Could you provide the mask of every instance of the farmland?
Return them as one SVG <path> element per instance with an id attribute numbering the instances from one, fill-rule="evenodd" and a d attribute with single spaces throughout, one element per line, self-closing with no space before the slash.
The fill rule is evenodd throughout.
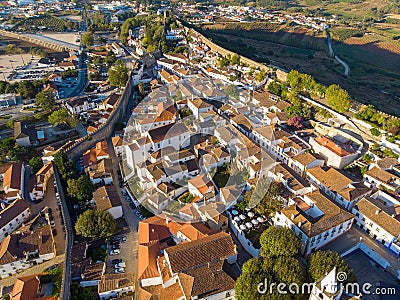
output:
<path id="1" fill-rule="evenodd" d="M 350 66 L 350 77 L 344 77 L 343 72 L 343 67 L 327 55 L 328 51 L 326 43 L 325 33 L 297 26 L 270 24 L 263 22 L 241 23 L 226 22 L 209 25 L 203 25 L 201 29 L 203 33 L 217 43 L 234 51 L 258 61 L 281 67 L 287 70 L 294 69 L 313 75 L 318 81 L 326 85 L 337 83 L 349 91 L 352 97 L 363 103 L 376 105 L 385 111 L 393 113 L 394 109 L 400 110 L 400 92 L 400 70 L 396 67 L 400 65 L 400 45 L 398 40 L 392 40 L 397 32 L 392 26 L 388 36 L 385 27 L 375 27 L 366 34 L 364 30 L 342 27 L 334 27 L 331 32 L 334 51 Z"/>

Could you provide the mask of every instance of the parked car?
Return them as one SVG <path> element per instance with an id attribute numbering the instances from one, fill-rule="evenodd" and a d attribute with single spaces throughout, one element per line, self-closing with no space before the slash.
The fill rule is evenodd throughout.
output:
<path id="1" fill-rule="evenodd" d="M 121 262 L 119 263 L 114 265 L 115 270 L 116 269 L 121 268 L 125 268 L 126 266 L 125 262 Z"/>
<path id="2" fill-rule="evenodd" d="M 127 239 L 126 236 L 122 236 L 121 238 L 121 242 L 124 243 L 125 243 Z"/>
<path id="3" fill-rule="evenodd" d="M 129 203 L 131 204 L 129 204 L 132 209 L 136 209 L 136 205 L 132 202 Z"/>
<path id="4" fill-rule="evenodd" d="M 113 265 L 118 264 L 124 261 L 121 260 L 123 259 L 113 259 L 111 262 Z"/>
<path id="5" fill-rule="evenodd" d="M 113 250 L 119 250 L 120 249 L 120 245 L 118 244 L 116 245 L 112 245 L 111 248 Z"/>
<path id="6" fill-rule="evenodd" d="M 112 240 L 114 241 L 110 241 L 110 245 L 114 245 L 113 246 L 121 244 L 120 243 L 120 241 L 118 240 Z"/>
<path id="7" fill-rule="evenodd" d="M 111 251 L 110 249 L 109 255 L 112 255 L 110 256 L 115 255 L 116 255 L 120 253 L 120 250 L 118 249 L 112 249 Z"/>
<path id="8" fill-rule="evenodd" d="M 125 272 L 125 269 L 123 268 L 117 268 L 119 269 L 115 269 L 114 272 L 114 273 L 119 274 L 121 274 Z"/>

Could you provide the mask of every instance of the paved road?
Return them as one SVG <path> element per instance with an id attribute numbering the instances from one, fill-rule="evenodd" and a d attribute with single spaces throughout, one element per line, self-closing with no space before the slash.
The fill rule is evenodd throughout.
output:
<path id="1" fill-rule="evenodd" d="M 120 158 L 116 156 L 111 140 L 111 138 L 107 139 L 109 151 L 113 166 L 113 175 L 114 185 L 116 188 L 120 197 L 123 208 L 124 213 L 124 217 L 129 227 L 130 231 L 127 235 L 127 242 L 128 248 L 124 244 L 121 248 L 121 256 L 114 256 L 117 258 L 122 258 L 127 264 L 127 272 L 134 272 L 136 277 L 137 271 L 137 256 L 138 220 L 133 210 L 130 206 L 124 195 L 122 193 L 122 188 L 119 187 L 118 182 L 118 176 L 117 171 L 119 168 L 119 164 Z M 109 259 L 113 259 L 115 257 L 110 257 Z"/>
<path id="2" fill-rule="evenodd" d="M 53 163 L 55 171 L 55 176 L 58 189 L 60 196 L 65 222 L 67 236 L 66 237 L 66 241 L 67 243 L 65 251 L 65 258 L 63 266 L 63 277 L 60 295 L 61 300 L 69 300 L 69 289 L 71 281 L 70 258 L 70 254 L 71 248 L 73 244 L 73 232 L 71 219 L 62 187 L 60 177 L 57 169 Z"/>
<path id="3" fill-rule="evenodd" d="M 348 65 L 336 55 L 334 53 L 331 42 L 330 34 L 328 29 L 326 29 L 327 39 L 327 40 L 329 51 L 330 56 L 334 57 L 339 63 L 343 65 L 345 69 L 344 72 L 344 73 L 347 77 L 349 74 L 350 69 Z"/>

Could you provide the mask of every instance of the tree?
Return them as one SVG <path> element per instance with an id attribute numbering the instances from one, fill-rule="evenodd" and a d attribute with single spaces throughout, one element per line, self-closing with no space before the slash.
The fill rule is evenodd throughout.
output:
<path id="1" fill-rule="evenodd" d="M 225 94 L 232 98 L 237 99 L 239 99 L 239 94 L 238 90 L 236 86 L 231 84 L 231 85 L 226 86 L 224 92 L 225 90 Z"/>
<path id="2" fill-rule="evenodd" d="M 36 89 L 32 82 L 27 80 L 25 80 L 18 83 L 18 92 L 21 96 L 23 98 L 27 98 L 29 99 L 34 97 L 36 93 Z"/>
<path id="3" fill-rule="evenodd" d="M 14 125 L 15 121 L 11 119 L 7 121 L 6 125 L 8 128 L 13 129 L 14 127 Z"/>
<path id="4" fill-rule="evenodd" d="M 288 120 L 288 125 L 293 126 L 298 129 L 301 129 L 303 126 L 302 122 L 303 120 L 301 116 L 297 115 L 293 117 Z"/>
<path id="5" fill-rule="evenodd" d="M 52 110 L 55 104 L 55 94 L 53 91 L 49 90 L 46 91 L 43 91 L 39 92 L 36 96 L 36 104 L 42 108 L 46 110 Z"/>
<path id="6" fill-rule="evenodd" d="M 255 77 L 256 81 L 260 82 L 264 80 L 266 78 L 267 74 L 265 70 L 263 69 L 260 71 L 259 71 Z"/>
<path id="7" fill-rule="evenodd" d="M 7 138 L 5 138 L 1 139 L 0 144 L 0 153 L 2 158 L 5 158 L 7 156 L 13 156 L 12 153 L 14 149 L 15 145 L 15 141 L 13 138 L 9 137 Z"/>
<path id="8" fill-rule="evenodd" d="M 28 163 L 32 168 L 33 169 L 33 173 L 35 173 L 43 166 L 43 162 L 41 158 L 36 156 L 36 157 L 31 158 Z"/>
<path id="9" fill-rule="evenodd" d="M 138 90 L 140 94 L 140 95 L 144 96 L 145 92 L 144 90 L 144 86 L 143 82 L 139 82 L 138 86 Z"/>
<path id="10" fill-rule="evenodd" d="M 93 33 L 89 32 L 88 32 L 84 34 L 83 33 L 81 41 L 83 45 L 84 45 L 88 47 L 89 47 L 93 44 L 94 40 Z"/>
<path id="11" fill-rule="evenodd" d="M 48 118 L 48 122 L 54 126 L 56 126 L 62 124 L 67 124 L 71 127 L 76 127 L 78 124 L 78 120 L 72 115 L 64 108 L 61 109 L 56 111 L 55 111 L 51 114 L 50 114 Z"/>
<path id="12" fill-rule="evenodd" d="M 259 214 L 269 216 L 275 214 L 275 212 L 280 210 L 283 206 L 282 202 L 280 201 L 278 196 L 282 191 L 283 187 L 281 183 L 273 182 L 275 181 L 270 182 L 262 177 L 259 181 L 256 187 L 245 193 L 244 200 L 247 205 L 254 206 L 254 210 Z"/>
<path id="13" fill-rule="evenodd" d="M 261 235 L 260 239 L 260 243 L 262 248 L 261 253 L 264 256 L 278 257 L 281 256 L 290 257 L 294 257 L 298 255 L 301 247 L 301 243 L 299 239 L 292 230 L 287 228 L 283 228 L 271 226 L 264 231 Z"/>
<path id="14" fill-rule="evenodd" d="M 326 97 L 328 101 L 329 106 L 338 111 L 339 112 L 346 112 L 349 110 L 351 103 L 350 101 L 351 99 L 347 91 L 341 88 L 339 85 L 333 84 L 328 87 L 325 92 Z"/>
<path id="15" fill-rule="evenodd" d="M 68 179 L 67 182 L 68 185 L 67 190 L 68 194 L 72 197 L 75 198 L 82 204 L 92 199 L 92 195 L 94 188 L 94 187 L 88 176 L 84 175 L 82 175 L 77 179 Z"/>
<path id="16" fill-rule="evenodd" d="M 240 65 L 240 56 L 236 54 L 234 54 L 231 59 L 231 64 L 234 65 Z"/>
<path id="17" fill-rule="evenodd" d="M 237 280 L 235 284 L 235 290 L 236 298 L 240 300 L 266 299 L 266 295 L 260 295 L 257 289 L 258 285 L 266 279 L 268 283 L 272 283 L 272 278 L 269 274 L 264 272 L 262 260 L 257 258 L 252 258 L 243 264 L 242 269 L 241 275 Z"/>
<path id="18" fill-rule="evenodd" d="M 116 222 L 110 213 L 103 211 L 98 211 L 88 210 L 79 216 L 79 217 L 75 225 L 75 229 L 78 234 L 83 236 L 92 238 L 97 237 L 106 237 L 111 235 L 115 232 Z"/>
<path id="19" fill-rule="evenodd" d="M 377 138 L 380 134 L 380 130 L 374 127 L 370 129 L 370 131 L 373 136 L 377 136 Z"/>
<path id="20" fill-rule="evenodd" d="M 331 251 L 317 251 L 309 256 L 307 263 L 307 271 L 310 278 L 313 282 L 318 280 L 327 273 L 331 271 L 335 266 L 337 271 L 338 272 L 345 272 L 347 276 L 346 282 L 355 282 L 356 278 L 355 274 L 353 270 L 347 263 L 338 253 Z"/>
<path id="21" fill-rule="evenodd" d="M 281 96 L 282 91 L 282 87 L 281 84 L 280 84 L 275 80 L 273 81 L 269 84 L 267 88 L 269 92 L 270 92 L 276 95 Z"/>
<path id="22" fill-rule="evenodd" d="M 121 60 L 118 60 L 115 65 L 111 68 L 109 69 L 108 74 L 111 86 L 115 86 L 120 87 L 125 86 L 128 80 L 128 70 L 127 68 Z"/>

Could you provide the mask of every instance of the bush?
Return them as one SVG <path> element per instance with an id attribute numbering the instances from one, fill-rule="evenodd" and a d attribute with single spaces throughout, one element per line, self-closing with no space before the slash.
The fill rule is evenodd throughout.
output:
<path id="1" fill-rule="evenodd" d="M 376 128 L 371 128 L 370 131 L 373 136 L 379 136 L 380 135 L 380 131 Z"/>

